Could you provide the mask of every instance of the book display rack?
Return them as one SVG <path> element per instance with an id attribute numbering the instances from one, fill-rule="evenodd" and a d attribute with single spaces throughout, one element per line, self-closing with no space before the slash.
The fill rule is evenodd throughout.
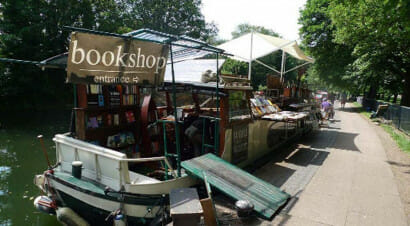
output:
<path id="1" fill-rule="evenodd" d="M 77 92 L 78 108 L 75 108 L 76 114 L 76 134 L 77 138 L 88 142 L 124 152 L 135 152 L 139 143 L 140 131 L 139 119 L 140 113 L 139 98 L 140 96 L 138 87 L 134 85 L 77 85 Z"/>

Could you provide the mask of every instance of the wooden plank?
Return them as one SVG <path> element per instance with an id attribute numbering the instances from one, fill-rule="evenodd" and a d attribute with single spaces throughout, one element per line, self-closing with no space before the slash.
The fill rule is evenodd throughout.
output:
<path id="1" fill-rule="evenodd" d="M 78 139 L 83 140 L 85 139 L 85 113 L 83 110 L 79 109 L 74 109 L 76 112 L 76 116 L 75 120 L 76 126 L 75 124 L 76 131 L 76 135 Z"/>
<path id="2" fill-rule="evenodd" d="M 201 205 L 203 210 L 204 222 L 206 226 L 216 226 L 217 224 L 214 208 L 213 210 L 212 198 L 205 198 L 200 200 Z"/>
<path id="3" fill-rule="evenodd" d="M 258 178 L 212 154 L 210 153 L 188 160 L 182 162 L 181 165 L 186 171 L 202 179 L 204 178 L 204 170 L 206 173 L 206 177 L 211 185 L 236 200 L 248 200 L 255 206 L 254 210 L 267 219 L 270 219 L 277 210 L 286 202 L 290 195 L 282 191 L 278 188 L 269 183 Z"/>

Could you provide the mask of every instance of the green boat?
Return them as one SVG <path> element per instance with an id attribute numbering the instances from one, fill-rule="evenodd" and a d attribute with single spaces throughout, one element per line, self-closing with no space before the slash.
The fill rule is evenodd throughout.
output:
<path id="1" fill-rule="evenodd" d="M 290 197 L 278 189 L 240 170 L 267 155 L 290 140 L 309 132 L 317 127 L 316 109 L 314 104 L 303 104 L 299 111 L 281 111 L 267 98 L 254 96 L 249 79 L 228 75 L 221 76 L 219 72 L 224 59 L 220 56 L 230 56 L 224 50 L 185 36 L 176 36 L 146 29 L 137 30 L 124 35 L 101 32 L 71 27 L 70 52 L 36 63 L 41 67 L 63 68 L 67 70 L 67 82 L 73 83 L 75 99 L 70 133 L 55 135 L 54 140 L 56 147 L 56 164 L 48 168 L 43 174 L 35 176 L 35 183 L 45 195 L 37 198 L 35 202 L 36 207 L 48 213 L 57 213 L 57 218 L 65 223 L 100 225 L 116 225 L 163 224 L 169 222 L 169 195 L 172 189 L 187 187 L 200 183 L 201 171 L 209 174 L 211 184 L 234 198 L 246 196 L 258 203 L 255 209 L 262 217 L 271 218 L 274 213 Z M 182 63 L 203 72 L 197 77 L 177 77 Z M 241 179 L 236 181 L 218 174 L 219 168 Z M 217 59 L 194 61 L 191 59 L 211 54 Z M 202 160 L 218 169 L 200 167 Z M 263 115 L 256 116 L 254 111 L 264 111 Z"/>

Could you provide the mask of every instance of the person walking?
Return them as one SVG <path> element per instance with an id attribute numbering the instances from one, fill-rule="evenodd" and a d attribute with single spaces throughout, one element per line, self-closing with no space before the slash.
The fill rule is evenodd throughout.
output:
<path id="1" fill-rule="evenodd" d="M 347 97 L 346 93 L 343 92 L 341 95 L 341 108 L 344 109 L 345 108 L 346 100 L 347 102 Z"/>
<path id="2" fill-rule="evenodd" d="M 327 120 L 329 115 L 329 110 L 331 106 L 331 103 L 325 98 L 324 97 L 322 104 L 321 103 L 322 116 L 322 120 Z"/>

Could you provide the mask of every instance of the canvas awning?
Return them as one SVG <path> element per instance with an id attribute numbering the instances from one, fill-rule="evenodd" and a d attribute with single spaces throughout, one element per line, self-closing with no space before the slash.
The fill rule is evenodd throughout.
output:
<path id="1" fill-rule="evenodd" d="M 230 58 L 241 61 L 248 62 L 250 65 L 252 61 L 254 61 L 282 75 L 287 73 L 306 64 L 314 62 L 314 59 L 310 57 L 305 55 L 298 45 L 296 41 L 291 41 L 276 37 L 262 34 L 257 32 L 252 32 L 217 46 L 218 48 L 222 49 L 231 54 Z M 283 53 L 287 53 L 293 57 L 300 60 L 305 61 L 305 63 L 289 70 L 285 70 L 285 66 L 284 62 L 285 58 L 285 54 L 282 54 L 282 65 L 280 71 L 271 66 L 267 65 L 259 60 L 258 59 L 265 56 L 277 51 L 281 49 Z"/>
<path id="2" fill-rule="evenodd" d="M 281 50 L 298 59 L 301 60 L 313 63 L 314 61 L 313 59 L 305 55 L 301 49 L 298 46 L 296 41 L 291 41 L 272 36 L 262 34 L 257 32 L 252 32 L 254 33 L 249 33 L 220 45 L 216 47 L 223 49 L 228 52 L 234 55 L 231 58 L 241 61 L 249 62 L 251 60 L 255 60 L 259 58 L 263 57 L 276 51 Z M 252 49 L 252 55 L 251 52 L 251 47 Z"/>

